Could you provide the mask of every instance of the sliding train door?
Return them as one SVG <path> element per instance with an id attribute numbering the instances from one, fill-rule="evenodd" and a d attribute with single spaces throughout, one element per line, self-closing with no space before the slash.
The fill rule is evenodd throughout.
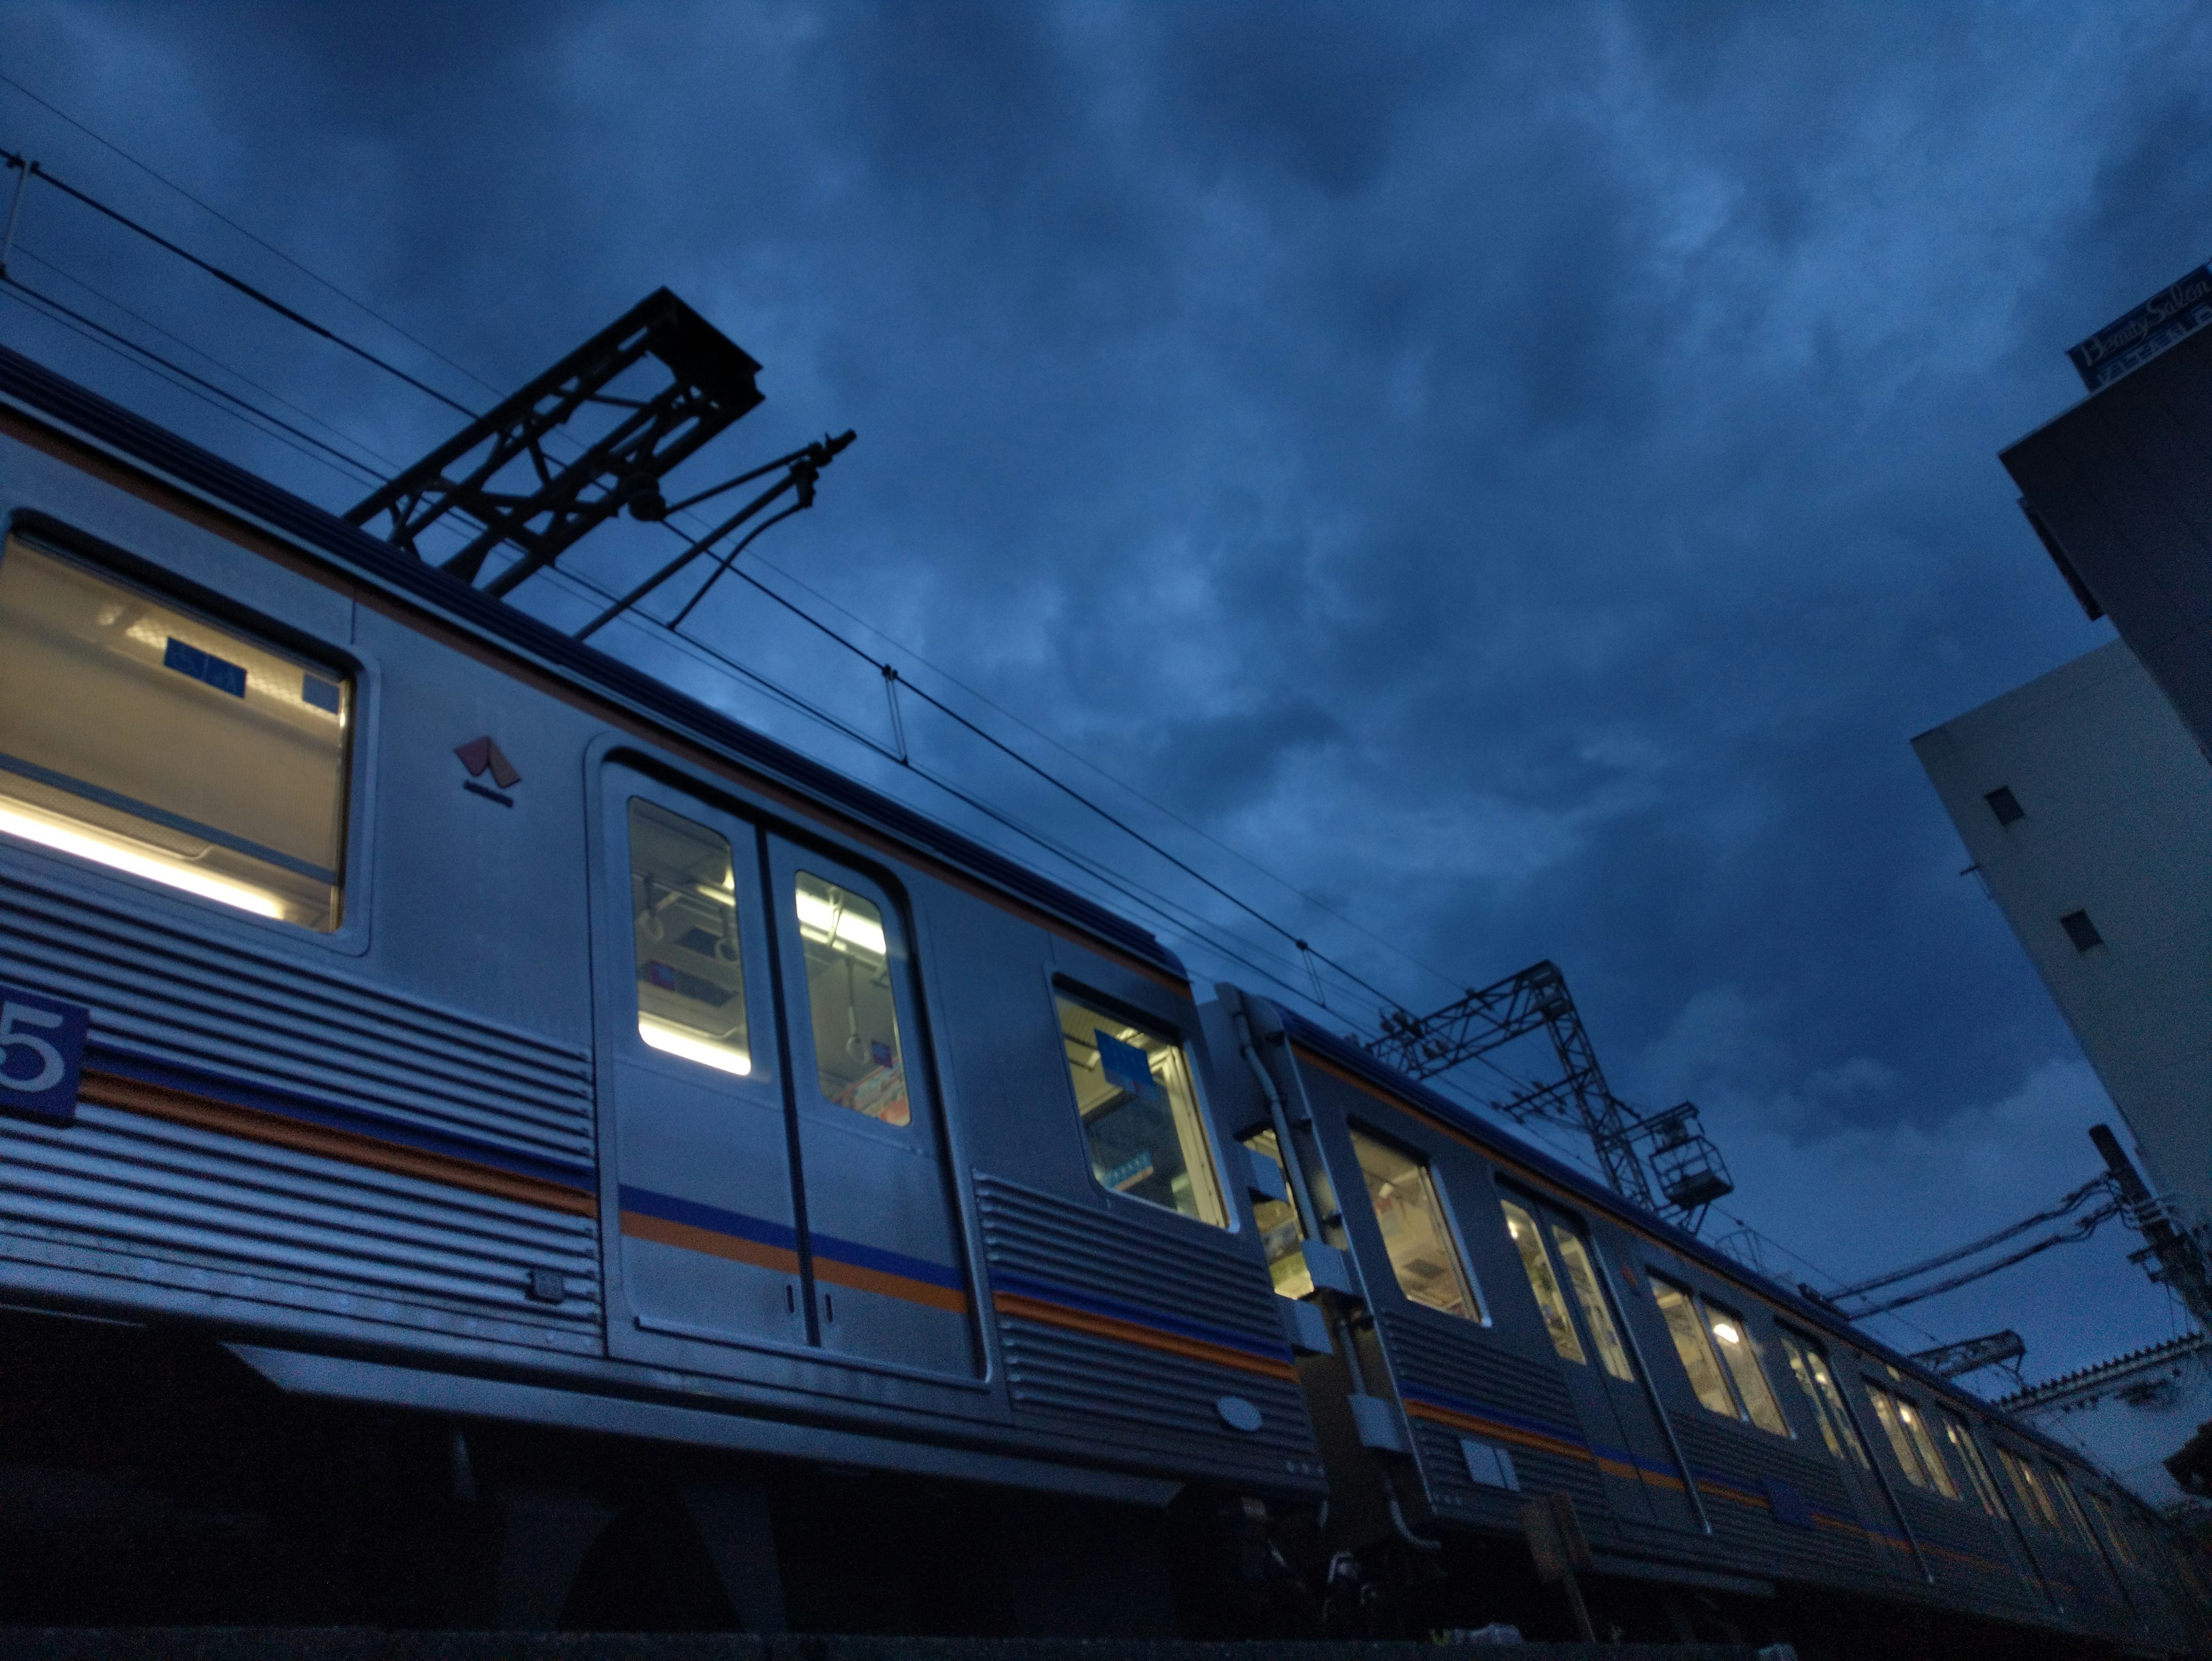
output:
<path id="1" fill-rule="evenodd" d="M 599 956 L 615 1031 L 605 1066 L 614 1109 L 607 1156 L 617 1178 L 609 1267 L 623 1308 L 609 1311 L 616 1353 L 674 1360 L 656 1340 L 806 1345 L 810 1334 L 759 834 L 754 824 L 626 768 L 608 768 L 602 806 L 609 928 Z"/>
<path id="2" fill-rule="evenodd" d="M 817 852 L 771 836 L 768 846 L 805 1219 L 811 1257 L 817 1342 L 826 1350 L 945 1374 L 972 1375 L 978 1366 L 969 1293 L 952 1215 L 952 1184 L 943 1164 L 941 1125 L 917 1018 L 918 987 L 904 923 L 893 896 L 877 881 Z"/>
<path id="3" fill-rule="evenodd" d="M 1582 1218 L 1528 1191 L 1501 1185 L 1499 1196 L 1508 1233 L 1591 1444 L 1591 1450 L 1620 1516 L 1692 1530 L 1700 1528 L 1680 1462 L 1668 1440 L 1632 1329 L 1622 1319 L 1602 1251 Z"/>
<path id="4" fill-rule="evenodd" d="M 779 836 L 768 824 L 629 768 L 610 764 L 602 775 L 603 1003 L 607 1010 L 609 1342 L 614 1354 L 699 1371 L 879 1398 L 888 1372 L 974 1387 L 981 1371 L 970 1299 L 903 910 L 883 880 Z"/>

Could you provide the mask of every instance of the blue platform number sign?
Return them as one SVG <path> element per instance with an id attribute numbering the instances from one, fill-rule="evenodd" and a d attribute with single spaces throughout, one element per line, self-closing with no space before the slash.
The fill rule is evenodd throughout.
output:
<path id="1" fill-rule="evenodd" d="M 74 1122 L 82 1058 L 88 1023 L 86 1008 L 0 983 L 0 1112 L 63 1125 Z"/>

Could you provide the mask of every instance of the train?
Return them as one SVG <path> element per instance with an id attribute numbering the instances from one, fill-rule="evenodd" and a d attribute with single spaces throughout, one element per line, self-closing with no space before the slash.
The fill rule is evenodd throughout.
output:
<path id="1" fill-rule="evenodd" d="M 1802 1654 L 2195 1654 L 2209 1606 L 2197 1542 L 2069 1450 L 1265 995 L 1200 986 L 1148 931 L 10 350 L 0 354 L 0 1622 L 639 1628 L 1210 1638 L 1418 1634 L 1511 1624 L 1528 1635 L 1790 1642 Z"/>

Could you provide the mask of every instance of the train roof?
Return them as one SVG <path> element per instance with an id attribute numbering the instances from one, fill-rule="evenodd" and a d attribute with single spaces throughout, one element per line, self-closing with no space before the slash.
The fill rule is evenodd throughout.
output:
<path id="1" fill-rule="evenodd" d="M 1358 1046 L 1270 1000 L 1289 1036 L 1340 1069 L 1362 1078 L 1380 1090 L 1407 1100 L 1497 1152 L 1523 1164 L 1596 1209 L 1625 1214 L 1639 1229 L 1679 1256 L 1726 1280 L 1746 1287 L 1801 1322 L 1909 1373 L 1919 1384 L 1954 1402 L 1977 1409 L 2073 1463 L 2086 1463 L 2082 1453 L 1933 1372 L 1901 1351 L 1857 1329 L 1790 1287 L 1718 1250 L 1706 1242 L 1544 1150 L 1475 1113 L 1466 1104 L 1445 1096 L 1378 1061 Z"/>
<path id="2" fill-rule="evenodd" d="M 295 545 L 303 545 L 324 561 L 586 687 L 872 825 L 1063 920 L 1186 983 L 1188 973 L 1176 956 L 1150 933 L 1040 874 L 812 759 L 611 655 L 590 647 L 428 563 L 405 556 L 362 529 L 133 413 L 4 346 L 0 346 L 0 401 L 46 424 L 58 426 Z"/>

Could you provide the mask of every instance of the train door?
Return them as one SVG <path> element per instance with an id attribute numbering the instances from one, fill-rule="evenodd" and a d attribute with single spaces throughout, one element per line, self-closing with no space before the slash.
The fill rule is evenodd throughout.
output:
<path id="1" fill-rule="evenodd" d="M 770 836 L 768 846 L 805 1227 L 811 1256 L 817 1339 L 825 1350 L 946 1373 L 973 1375 L 976 1357 L 935 1099 L 917 1021 L 916 983 L 902 919 L 891 895 L 869 878 L 814 851 Z"/>
<path id="2" fill-rule="evenodd" d="M 626 769 L 608 768 L 604 804 L 611 904 L 605 970 L 614 985 L 615 1032 L 607 1066 L 614 1105 L 611 1138 L 618 1222 L 610 1243 L 624 1310 L 610 1313 L 616 1353 L 653 1354 L 656 1338 L 806 1345 L 810 1333 L 758 834 L 753 824 Z"/>
<path id="3" fill-rule="evenodd" d="M 890 894 L 866 876 L 782 840 L 750 819 L 624 767 L 609 766 L 602 797 L 611 924 L 602 960 L 615 1017 L 609 1063 L 616 1226 L 611 1229 L 610 1346 L 616 1354 L 731 1375 L 776 1376 L 764 1349 L 814 1361 L 847 1360 L 972 1382 L 977 1371 L 969 1305 L 916 1019 L 916 990 L 903 919 Z"/>
<path id="4" fill-rule="evenodd" d="M 1500 1189 L 1506 1227 L 1567 1384 L 1615 1512 L 1624 1519 L 1696 1525 L 1686 1499 L 1652 1491 L 1672 1469 L 1664 1441 L 1603 1278 L 1594 1248 L 1578 1220 L 1521 1191 Z"/>

